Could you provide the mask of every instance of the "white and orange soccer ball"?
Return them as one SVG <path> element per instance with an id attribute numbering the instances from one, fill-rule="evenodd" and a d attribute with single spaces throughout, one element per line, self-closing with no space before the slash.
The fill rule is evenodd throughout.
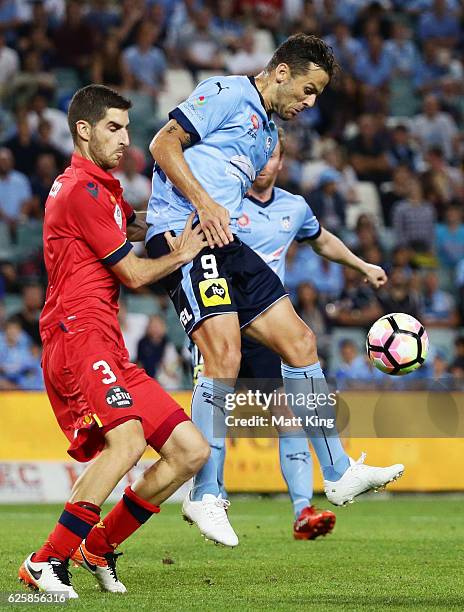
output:
<path id="1" fill-rule="evenodd" d="M 366 343 L 367 354 L 371 362 L 376 368 L 389 375 L 404 375 L 417 369 L 423 364 L 427 356 L 429 341 L 424 327 L 419 321 L 410 315 L 403 313 L 391 313 L 380 318 L 373 324 L 368 333 Z"/>

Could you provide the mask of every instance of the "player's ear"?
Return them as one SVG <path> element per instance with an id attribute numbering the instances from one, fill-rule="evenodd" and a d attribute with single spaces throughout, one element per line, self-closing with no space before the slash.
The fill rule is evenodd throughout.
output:
<path id="1" fill-rule="evenodd" d="M 285 63 L 281 63 L 276 67 L 275 71 L 275 75 L 277 83 L 282 83 L 290 78 L 291 75 L 289 66 Z"/>
<path id="2" fill-rule="evenodd" d="M 90 125 L 87 121 L 83 120 L 80 120 L 76 122 L 76 128 L 77 134 L 81 139 L 85 141 L 89 141 L 90 137 L 91 126 Z"/>

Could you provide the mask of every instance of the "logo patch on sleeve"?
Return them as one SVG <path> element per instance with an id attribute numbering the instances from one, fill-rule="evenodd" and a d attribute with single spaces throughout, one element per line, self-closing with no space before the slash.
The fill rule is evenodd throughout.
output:
<path id="1" fill-rule="evenodd" d="M 86 186 L 86 189 L 90 195 L 91 195 L 95 198 L 98 198 L 98 185 L 94 182 L 88 182 Z"/>
<path id="2" fill-rule="evenodd" d="M 217 279 L 204 280 L 199 283 L 200 294 L 203 303 L 205 307 L 214 306 L 219 306 L 231 304 L 231 300 L 229 292 L 228 284 L 225 278 L 215 278 Z"/>
<path id="3" fill-rule="evenodd" d="M 106 394 L 106 401 L 109 406 L 116 408 L 127 408 L 133 406 L 133 401 L 131 395 L 124 387 L 116 386 L 109 389 Z"/>

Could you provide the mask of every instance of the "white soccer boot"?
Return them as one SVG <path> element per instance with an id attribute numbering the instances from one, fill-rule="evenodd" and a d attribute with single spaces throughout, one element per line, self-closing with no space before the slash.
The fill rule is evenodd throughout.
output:
<path id="1" fill-rule="evenodd" d="M 119 579 L 116 570 L 116 560 L 123 553 L 108 553 L 102 557 L 94 555 L 87 550 L 85 546 L 85 542 L 83 542 L 76 551 L 72 557 L 73 562 L 76 566 L 80 566 L 84 568 L 95 577 L 102 591 L 116 593 L 127 593 L 126 587 Z"/>
<path id="2" fill-rule="evenodd" d="M 68 569 L 68 561 L 62 561 L 59 559 L 51 557 L 45 562 L 33 562 L 31 559 L 35 553 L 31 553 L 21 566 L 18 575 L 19 580 L 31 589 L 38 590 L 49 593 L 57 593 L 66 595 L 70 599 L 77 599 L 78 595 L 72 586 L 70 580 L 71 575 Z"/>
<path id="3" fill-rule="evenodd" d="M 401 477 L 404 471 L 404 467 L 401 463 L 386 467 L 374 467 L 363 464 L 366 454 L 362 453 L 360 459 L 355 462 L 350 458 L 350 466 L 339 480 L 335 482 L 324 480 L 324 490 L 328 500 L 333 504 L 337 506 L 341 506 L 354 501 L 354 498 L 365 492 L 373 490 L 377 491 L 383 488 L 389 483 Z"/>
<path id="4" fill-rule="evenodd" d="M 229 522 L 226 510 L 230 505 L 229 501 L 223 499 L 221 495 L 217 497 L 211 494 L 204 494 L 201 501 L 192 501 L 189 493 L 183 502 L 182 509 L 183 518 L 191 524 L 195 523 L 205 538 L 226 546 L 233 547 L 237 546 L 239 541 L 237 536 Z"/>

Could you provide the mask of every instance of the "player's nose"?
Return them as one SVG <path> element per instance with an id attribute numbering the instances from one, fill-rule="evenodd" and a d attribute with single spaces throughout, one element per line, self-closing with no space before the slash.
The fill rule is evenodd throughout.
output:
<path id="1" fill-rule="evenodd" d="M 121 134 L 121 140 L 120 144 L 125 146 L 129 146 L 130 142 L 130 139 L 129 134 L 127 130 L 123 130 Z"/>
<path id="2" fill-rule="evenodd" d="M 312 94 L 308 96 L 307 96 L 303 102 L 303 104 L 306 108 L 310 108 L 313 107 L 316 101 L 316 94 Z"/>

